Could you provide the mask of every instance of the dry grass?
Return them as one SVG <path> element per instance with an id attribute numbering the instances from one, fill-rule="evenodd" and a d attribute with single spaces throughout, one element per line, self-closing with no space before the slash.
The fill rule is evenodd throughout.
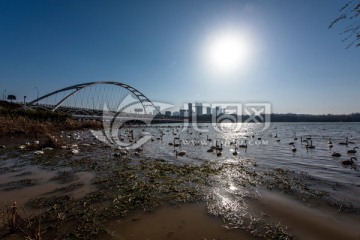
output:
<path id="1" fill-rule="evenodd" d="M 17 134 L 23 134 L 30 135 L 35 137 L 42 136 L 46 136 L 61 130 L 75 130 L 87 128 L 94 128 L 96 129 L 101 127 L 101 123 L 97 121 L 78 121 L 66 115 L 50 112 L 27 110 L 11 110 L 8 109 L 4 110 L 0 110 L 0 135 Z"/>
<path id="2" fill-rule="evenodd" d="M 21 239 L 30 240 L 53 239 L 59 239 L 58 235 L 62 227 L 64 222 L 64 218 L 62 214 L 58 213 L 52 221 L 57 224 L 48 225 L 44 226 L 42 223 L 43 215 L 45 215 L 49 209 L 44 212 L 40 214 L 36 214 L 28 215 L 25 209 L 21 206 L 17 206 L 16 202 L 12 205 L 5 205 L 0 211 L 0 239 L 6 238 L 10 236 L 16 236 L 15 238 L 9 237 L 12 239 L 18 239 L 19 236 Z"/>

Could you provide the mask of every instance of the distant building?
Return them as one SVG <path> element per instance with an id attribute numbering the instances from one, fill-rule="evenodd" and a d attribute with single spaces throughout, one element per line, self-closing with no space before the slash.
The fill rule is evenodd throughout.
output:
<path id="1" fill-rule="evenodd" d="M 220 114 L 220 112 L 221 108 L 217 106 L 216 108 L 215 106 L 215 114 L 216 116 Z"/>
<path id="2" fill-rule="evenodd" d="M 207 107 L 206 110 L 206 114 L 211 115 L 211 107 Z"/>
<path id="3" fill-rule="evenodd" d="M 172 115 L 177 117 L 180 116 L 180 112 L 179 111 L 175 111 L 175 113 L 174 111 Z"/>
<path id="4" fill-rule="evenodd" d="M 184 109 L 180 109 L 179 115 L 181 116 L 179 117 L 185 117 L 185 114 L 186 110 Z"/>
<path id="5" fill-rule="evenodd" d="M 165 111 L 165 116 L 171 116 L 171 111 Z"/>
<path id="6" fill-rule="evenodd" d="M 195 108 L 197 117 L 198 116 L 203 115 L 203 108 L 202 103 L 195 103 Z"/>
<path id="7" fill-rule="evenodd" d="M 189 121 L 193 120 L 192 119 L 192 103 L 188 103 L 188 113 Z"/>

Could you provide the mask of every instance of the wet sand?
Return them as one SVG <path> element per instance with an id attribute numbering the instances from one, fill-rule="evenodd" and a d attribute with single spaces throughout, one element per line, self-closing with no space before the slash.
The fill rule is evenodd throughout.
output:
<path id="1" fill-rule="evenodd" d="M 256 239 L 241 229 L 227 229 L 222 226 L 223 222 L 220 218 L 211 215 L 206 212 L 206 206 L 203 202 L 202 204 L 186 204 L 179 206 L 169 206 L 160 208 L 153 212 L 149 213 L 138 212 L 126 218 L 113 223 L 108 226 L 108 231 L 114 236 L 106 239 L 111 240 L 120 239 L 135 240 L 141 240 L 146 239 L 150 240 L 165 239 L 199 240 L 208 239 L 247 240 Z"/>
<path id="2" fill-rule="evenodd" d="M 241 229 L 231 229 L 225 228 L 222 219 L 211 215 L 207 212 L 205 203 L 199 204 L 185 204 L 178 206 L 169 206 L 160 208 L 151 213 L 137 212 L 108 226 L 107 231 L 113 236 L 105 239 L 110 240 L 121 239 L 136 240 L 149 239 L 147 240 L 164 239 L 182 239 L 186 240 L 199 239 L 217 239 L 240 240 L 258 239 Z M 360 216 L 353 214 L 345 214 L 328 210 L 325 212 L 318 209 L 308 207 L 282 194 L 266 191 L 262 191 L 260 197 L 250 203 L 251 211 L 265 213 L 267 217 L 267 221 L 275 223 L 281 223 L 286 226 L 296 239 L 315 240 L 324 240 L 339 239 L 356 240 L 360 239 Z"/>
<path id="3" fill-rule="evenodd" d="M 353 214 L 344 214 L 334 211 L 334 209 L 330 210 L 311 208 L 282 194 L 266 191 L 261 191 L 261 197 L 256 200 L 253 205 L 263 211 L 272 218 L 272 221 L 277 221 L 287 226 L 292 233 L 299 239 L 319 240 L 338 239 L 349 239 L 347 240 L 355 239 L 353 240 L 360 239 L 360 216 Z"/>

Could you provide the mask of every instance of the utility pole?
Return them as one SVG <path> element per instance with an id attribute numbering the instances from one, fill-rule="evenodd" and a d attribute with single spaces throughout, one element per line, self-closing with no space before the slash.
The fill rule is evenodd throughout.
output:
<path id="1" fill-rule="evenodd" d="M 26 107 L 26 96 L 24 96 L 24 107 Z"/>

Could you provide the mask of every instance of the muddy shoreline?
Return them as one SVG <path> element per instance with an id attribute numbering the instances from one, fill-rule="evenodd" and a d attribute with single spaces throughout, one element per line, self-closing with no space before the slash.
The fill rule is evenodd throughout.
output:
<path id="1" fill-rule="evenodd" d="M 116 155 L 117 150 L 102 143 L 90 135 L 88 130 L 57 133 L 53 136 L 62 140 L 66 147 L 50 148 L 46 150 L 42 144 L 45 139 L 40 139 L 38 144 L 33 143 L 35 139 L 19 136 L 0 138 L 0 145 L 6 145 L 0 152 L 0 203 L 3 208 L 0 238 L 9 239 L 16 236 L 20 239 L 31 236 L 35 231 L 20 222 L 13 230 L 4 217 L 13 203 L 17 202 L 18 214 L 26 223 L 41 219 L 41 239 L 67 238 L 72 239 L 114 239 L 121 234 L 130 239 L 143 239 L 146 233 L 154 239 L 193 239 L 196 230 L 196 238 L 232 239 L 328 239 L 329 235 L 350 239 L 359 239 L 360 205 L 358 197 L 359 185 L 347 186 L 317 179 L 302 172 L 295 172 L 284 168 L 270 169 L 263 168 L 255 159 L 242 158 L 238 161 L 228 161 L 222 162 L 206 161 L 195 165 L 189 164 L 169 162 L 163 159 L 149 157 L 144 153 L 138 154 L 134 151 L 121 155 Z M 349 191 L 354 193 L 354 199 L 341 199 L 341 191 Z M 218 235 L 208 230 L 215 227 L 222 229 Z M 170 220 L 175 224 L 162 228 L 157 228 Z M 141 226 L 152 224 L 148 233 Z M 192 217 L 197 218 L 197 228 L 193 227 Z M 182 216 L 183 222 L 177 222 L 178 216 Z M 36 150 L 45 152 L 37 155 Z M 317 185 L 323 185 L 320 192 Z M 141 228 L 142 234 L 135 234 Z M 24 206 L 24 211 L 20 211 L 20 206 Z M 329 222 L 324 220 L 329 218 L 334 220 Z M 18 147 L 25 144 L 23 150 Z M 324 231 L 330 227 L 332 231 Z"/>

